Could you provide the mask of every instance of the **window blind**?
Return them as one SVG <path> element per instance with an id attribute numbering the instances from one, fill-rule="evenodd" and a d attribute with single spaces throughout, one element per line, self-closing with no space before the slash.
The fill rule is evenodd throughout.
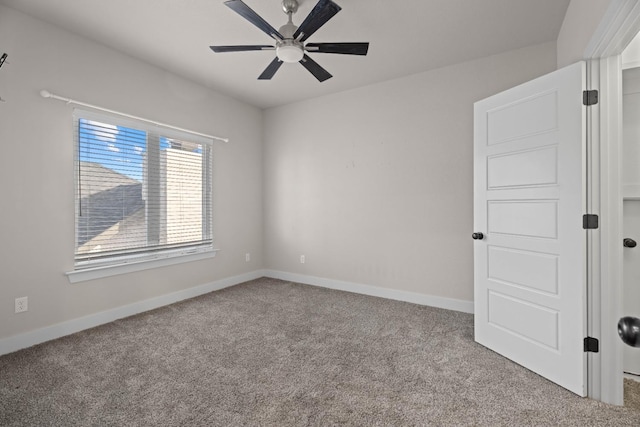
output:
<path id="1" fill-rule="evenodd" d="M 74 120 L 76 151 L 76 248 L 75 253 L 76 269 L 98 265 L 119 263 L 212 250 L 212 140 L 132 120 L 81 110 L 74 110 Z"/>

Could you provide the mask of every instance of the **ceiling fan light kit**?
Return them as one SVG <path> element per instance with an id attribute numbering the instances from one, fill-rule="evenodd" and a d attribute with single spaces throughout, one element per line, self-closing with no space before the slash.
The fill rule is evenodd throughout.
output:
<path id="1" fill-rule="evenodd" d="M 276 41 L 274 45 L 209 46 L 215 53 L 269 50 L 276 49 L 276 57 L 258 78 L 260 80 L 270 80 L 283 63 L 293 63 L 298 62 L 304 66 L 318 81 L 323 82 L 333 76 L 309 57 L 305 52 L 357 55 L 367 55 L 369 43 L 310 43 L 305 45 L 306 40 L 341 10 L 339 6 L 331 0 L 320 0 L 298 28 L 292 21 L 292 16 L 298 9 L 298 0 L 282 0 L 282 9 L 288 16 L 288 22 L 277 30 L 269 24 L 241 0 L 228 0 L 223 3 L 239 14 Z"/>
<path id="2" fill-rule="evenodd" d="M 293 63 L 298 62 L 303 59 L 304 55 L 304 50 L 301 44 L 293 40 L 286 40 L 277 43 L 276 53 L 278 58 L 282 61 L 288 63 Z"/>

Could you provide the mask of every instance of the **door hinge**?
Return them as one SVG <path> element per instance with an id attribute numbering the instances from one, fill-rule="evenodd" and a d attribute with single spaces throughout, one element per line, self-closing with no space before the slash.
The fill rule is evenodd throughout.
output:
<path id="1" fill-rule="evenodd" d="M 586 90 L 584 91 L 583 92 L 583 103 L 585 106 L 589 106 L 598 104 L 598 95 L 599 95 L 597 90 Z"/>
<path id="2" fill-rule="evenodd" d="M 598 229 L 599 225 L 599 219 L 598 215 L 592 214 L 587 214 L 583 215 L 583 229 Z"/>
<path id="3" fill-rule="evenodd" d="M 599 340 L 595 338 L 591 337 L 587 337 L 585 338 L 584 339 L 584 352 L 591 352 L 598 353 L 599 351 Z"/>

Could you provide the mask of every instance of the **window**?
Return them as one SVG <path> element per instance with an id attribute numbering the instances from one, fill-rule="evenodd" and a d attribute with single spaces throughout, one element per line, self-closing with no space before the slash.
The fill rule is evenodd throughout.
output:
<path id="1" fill-rule="evenodd" d="M 109 265 L 115 265 L 213 251 L 212 231 L 212 149 L 210 140 L 184 132 L 127 119 L 84 111 L 76 110 L 74 116 L 76 151 L 75 171 L 76 179 L 76 231 L 75 262 L 76 270 Z"/>

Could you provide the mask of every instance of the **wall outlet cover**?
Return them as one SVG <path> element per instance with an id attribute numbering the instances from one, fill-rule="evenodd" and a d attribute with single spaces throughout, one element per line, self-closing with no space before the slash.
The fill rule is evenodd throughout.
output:
<path id="1" fill-rule="evenodd" d="M 25 312 L 28 311 L 28 297 L 21 297 L 15 299 L 15 313 Z"/>

